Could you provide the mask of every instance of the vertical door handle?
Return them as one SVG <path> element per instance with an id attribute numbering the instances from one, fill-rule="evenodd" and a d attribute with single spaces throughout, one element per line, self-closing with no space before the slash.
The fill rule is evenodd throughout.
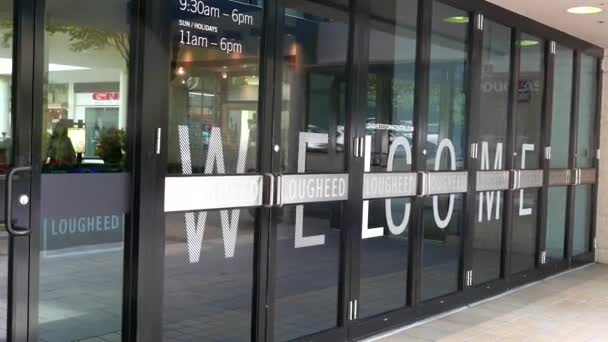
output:
<path id="1" fill-rule="evenodd" d="M 272 173 L 268 173 L 264 175 L 264 189 L 263 193 L 264 207 L 268 208 L 272 208 L 275 204 L 275 177 Z M 266 179 L 268 180 L 266 183 Z"/>
<path id="2" fill-rule="evenodd" d="M 9 233 L 14 236 L 25 236 L 30 234 L 31 230 L 28 228 L 21 228 L 13 226 L 12 212 L 12 203 L 13 181 L 14 177 L 17 173 L 21 173 L 30 172 L 33 168 L 30 166 L 23 166 L 21 167 L 15 167 L 10 170 L 7 175 L 6 180 L 5 205 L 5 212 L 6 228 Z"/>

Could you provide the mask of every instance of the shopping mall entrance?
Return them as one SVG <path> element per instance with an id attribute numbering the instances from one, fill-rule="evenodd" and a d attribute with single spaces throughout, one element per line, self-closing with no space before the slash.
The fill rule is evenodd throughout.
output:
<path id="1" fill-rule="evenodd" d="M 458 0 L 203 0 L 0 0 L 0 163 L 4 227 L 0 235 L 0 338 L 12 341 L 353 341 L 479 300 L 593 260 L 601 48 L 482 1 Z"/>

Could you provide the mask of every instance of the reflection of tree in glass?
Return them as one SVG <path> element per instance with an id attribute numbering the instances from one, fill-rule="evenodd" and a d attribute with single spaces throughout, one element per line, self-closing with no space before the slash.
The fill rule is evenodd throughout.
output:
<path id="1" fill-rule="evenodd" d="M 393 79 L 393 104 L 396 113 L 408 113 L 413 110 L 414 102 L 414 92 L 415 84 L 414 80 L 408 79 Z"/>
<path id="2" fill-rule="evenodd" d="M 92 49 L 99 50 L 107 47 L 111 47 L 117 50 L 123 59 L 126 67 L 128 62 L 129 52 L 129 46 L 128 33 L 124 32 L 116 32 L 100 30 L 95 28 L 78 25 L 74 25 L 53 23 L 48 23 L 46 29 L 49 34 L 67 34 L 70 38 L 70 49 L 75 52 L 80 52 Z M 10 47 L 13 39 L 13 20 L 0 20 L 0 31 L 4 31 L 1 37 L 2 46 L 7 48 Z"/>

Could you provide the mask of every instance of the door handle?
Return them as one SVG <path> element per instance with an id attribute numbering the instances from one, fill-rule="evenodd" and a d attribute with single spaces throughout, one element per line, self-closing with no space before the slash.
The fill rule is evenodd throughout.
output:
<path id="1" fill-rule="evenodd" d="M 17 173 L 28 172 L 32 170 L 32 166 L 24 166 L 20 167 L 15 167 L 11 169 L 7 175 L 6 179 L 5 208 L 6 228 L 9 233 L 14 236 L 25 236 L 30 234 L 31 230 L 28 228 L 21 228 L 13 226 L 12 213 L 12 202 L 13 178 Z"/>

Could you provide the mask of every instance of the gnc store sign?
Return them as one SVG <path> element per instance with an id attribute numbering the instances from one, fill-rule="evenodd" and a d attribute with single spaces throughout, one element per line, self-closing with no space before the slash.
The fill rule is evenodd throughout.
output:
<path id="1" fill-rule="evenodd" d="M 76 93 L 76 99 L 77 105 L 82 106 L 120 106 L 120 92 L 94 92 L 92 93 Z"/>
<path id="2" fill-rule="evenodd" d="M 96 93 L 92 93 L 92 99 L 95 101 L 119 101 L 120 96 L 118 92 L 94 92 Z"/>

